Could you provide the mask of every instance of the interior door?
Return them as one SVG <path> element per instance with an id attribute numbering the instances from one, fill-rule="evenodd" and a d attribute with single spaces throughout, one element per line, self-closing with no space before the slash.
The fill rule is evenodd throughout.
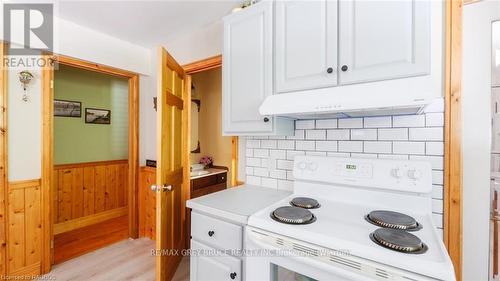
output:
<path id="1" fill-rule="evenodd" d="M 190 89 L 191 81 L 182 68 L 164 48 L 160 47 L 158 51 L 158 82 L 157 105 L 157 174 L 156 185 L 151 187 L 156 193 L 156 280 L 171 280 L 182 258 L 179 251 L 185 247 L 185 201 L 188 196 L 189 188 L 189 170 L 188 166 L 189 146 L 189 135 Z"/>

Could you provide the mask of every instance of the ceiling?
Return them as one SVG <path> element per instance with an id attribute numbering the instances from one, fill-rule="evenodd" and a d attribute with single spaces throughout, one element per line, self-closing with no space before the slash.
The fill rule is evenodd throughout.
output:
<path id="1" fill-rule="evenodd" d="M 213 0 L 179 1 L 166 0 L 162 1 L 60 1 L 58 7 L 59 17 L 83 26 L 96 30 L 132 43 L 146 47 L 151 47 L 161 44 L 165 45 L 176 38 L 217 21 L 229 13 L 235 7 L 239 5 L 241 1 L 235 0 Z"/>

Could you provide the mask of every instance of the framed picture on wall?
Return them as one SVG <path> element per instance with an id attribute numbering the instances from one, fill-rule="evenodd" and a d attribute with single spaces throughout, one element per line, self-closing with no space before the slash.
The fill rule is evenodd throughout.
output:
<path id="1" fill-rule="evenodd" d="M 110 124 L 111 122 L 111 112 L 110 110 L 102 109 L 90 108 L 86 108 L 85 111 L 85 123 L 92 124 Z"/>
<path id="2" fill-rule="evenodd" d="M 54 102 L 54 116 L 61 117 L 75 117 L 80 118 L 82 110 L 81 109 L 81 102 L 74 101 L 60 100 L 55 99 Z"/>

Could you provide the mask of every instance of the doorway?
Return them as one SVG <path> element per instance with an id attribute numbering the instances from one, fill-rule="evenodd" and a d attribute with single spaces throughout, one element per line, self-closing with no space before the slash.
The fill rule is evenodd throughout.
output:
<path id="1" fill-rule="evenodd" d="M 138 78 L 137 74 L 62 56 L 57 56 L 52 58 L 58 65 L 57 70 L 52 68 L 43 70 L 43 126 L 42 201 L 46 207 L 43 211 L 44 221 L 43 257 L 42 272 L 49 272 L 52 264 L 61 262 L 129 237 L 137 239 L 137 198 L 136 194 L 138 158 Z"/>

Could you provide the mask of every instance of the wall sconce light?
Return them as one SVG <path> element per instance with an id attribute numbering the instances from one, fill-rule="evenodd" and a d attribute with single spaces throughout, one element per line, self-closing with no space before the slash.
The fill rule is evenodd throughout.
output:
<path id="1" fill-rule="evenodd" d="M 24 91 L 22 99 L 24 102 L 28 102 L 29 100 L 27 92 L 27 87 L 31 81 L 34 77 L 30 72 L 25 70 L 26 71 L 21 71 L 19 74 L 19 81 L 21 82 Z"/>

